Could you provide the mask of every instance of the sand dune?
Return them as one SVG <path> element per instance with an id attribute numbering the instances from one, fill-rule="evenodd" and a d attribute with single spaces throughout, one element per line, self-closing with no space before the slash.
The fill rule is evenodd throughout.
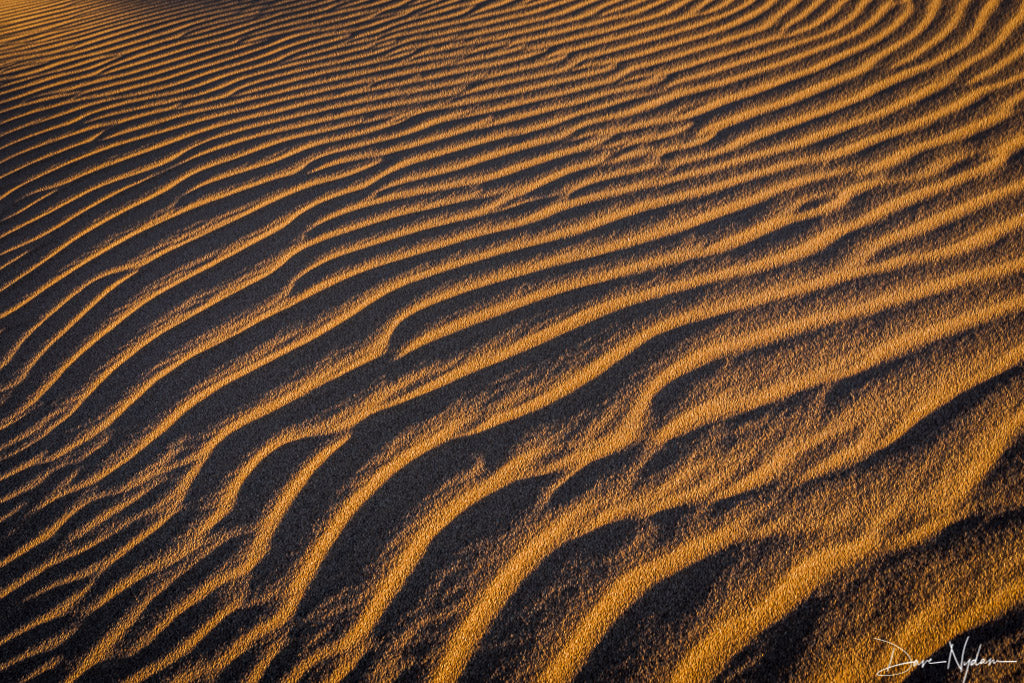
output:
<path id="1" fill-rule="evenodd" d="M 983 644 L 983 656 L 1024 662 L 1024 9 L 1018 0 L 353 1 L 233 0 L 5 0 L 0 18 L 0 680 L 36 680 L 766 680 L 866 681 L 888 664 L 893 642 L 915 657 L 947 660 L 948 642 Z M 971 680 L 1024 680 L 1024 663 L 972 668 Z M 938 666 L 898 673 L 897 680 L 958 680 L 962 673 Z"/>

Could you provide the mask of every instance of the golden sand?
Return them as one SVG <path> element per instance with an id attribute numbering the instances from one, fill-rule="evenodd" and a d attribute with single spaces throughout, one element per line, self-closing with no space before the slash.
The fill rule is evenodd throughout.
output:
<path id="1" fill-rule="evenodd" d="M 449 681 L 860 681 L 874 679 L 900 648 L 920 664 L 887 680 L 961 680 L 961 647 L 999 661 L 968 668 L 970 680 L 1024 680 L 1024 4 L 1018 0 L 376 0 L 0 0 L 0 680 Z"/>

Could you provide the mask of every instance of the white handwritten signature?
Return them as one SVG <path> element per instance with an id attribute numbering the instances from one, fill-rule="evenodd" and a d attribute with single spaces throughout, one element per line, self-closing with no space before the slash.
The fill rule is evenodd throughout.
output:
<path id="1" fill-rule="evenodd" d="M 972 668 L 986 666 L 1016 664 L 1018 660 L 1002 660 L 981 657 L 981 645 L 979 644 L 973 657 L 969 658 L 967 650 L 969 637 L 965 639 L 958 657 L 952 641 L 948 643 L 949 653 L 946 659 L 936 659 L 928 658 L 923 660 L 913 659 L 906 650 L 892 642 L 877 637 L 874 639 L 891 647 L 889 664 L 876 673 L 876 677 L 889 677 L 905 674 L 916 668 L 923 669 L 928 666 L 944 665 L 948 671 L 955 665 L 958 672 L 962 673 L 962 679 L 965 683 Z"/>

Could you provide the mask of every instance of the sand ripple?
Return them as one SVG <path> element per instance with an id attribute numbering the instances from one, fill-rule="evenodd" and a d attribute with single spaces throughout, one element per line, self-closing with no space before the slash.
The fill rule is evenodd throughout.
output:
<path id="1" fill-rule="evenodd" d="M 295 2 L 291 0 L 6 0 L 0 10 L 0 680 L 35 680 L 773 680 L 863 681 L 887 663 L 880 636 L 924 657 L 967 635 L 1004 659 L 1024 659 L 1024 4 L 1016 0 L 544 0 Z M 990 674 L 1024 679 L 1024 664 Z"/>

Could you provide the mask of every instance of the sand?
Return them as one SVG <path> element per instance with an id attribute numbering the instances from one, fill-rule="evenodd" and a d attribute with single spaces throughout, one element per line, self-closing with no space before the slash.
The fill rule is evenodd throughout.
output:
<path id="1" fill-rule="evenodd" d="M 890 680 L 960 680 L 947 651 L 1024 662 L 1024 4 L 1016 0 L 518 0 L 229 0 L 5 0 L 0 6 L 0 680 L 449 681 L 869 681 L 894 658 L 942 660 Z M 971 680 L 1024 680 L 1024 664 L 990 663 L 967 670 Z"/>

